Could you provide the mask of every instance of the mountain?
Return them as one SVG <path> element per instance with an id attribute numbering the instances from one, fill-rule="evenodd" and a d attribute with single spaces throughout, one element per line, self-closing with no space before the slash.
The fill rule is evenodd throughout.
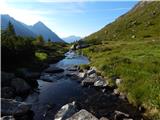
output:
<path id="1" fill-rule="evenodd" d="M 84 40 L 89 41 L 94 41 L 98 42 L 105 41 L 127 40 L 139 40 L 144 38 L 159 37 L 160 29 L 160 2 L 156 1 L 140 1 L 135 7 L 125 14 L 121 16 L 113 22 L 107 25 L 103 28 L 97 32 L 94 33 L 85 38 Z"/>
<path id="2" fill-rule="evenodd" d="M 41 22 L 37 22 L 36 24 L 30 26 L 25 24 L 21 22 L 16 20 L 8 15 L 1 15 L 1 29 L 4 30 L 7 28 L 9 21 L 13 24 L 16 34 L 20 36 L 31 37 L 35 37 L 39 35 L 42 35 L 46 41 L 47 40 L 50 39 L 51 41 L 58 42 L 65 42 L 53 32 L 46 26 Z"/>
<path id="3" fill-rule="evenodd" d="M 9 20 L 13 25 L 16 33 L 16 34 L 21 36 L 25 36 L 36 37 L 36 34 L 29 29 L 22 23 L 21 22 L 16 20 L 8 15 L 1 15 L 1 29 L 4 30 L 8 27 Z"/>
<path id="4" fill-rule="evenodd" d="M 73 36 L 69 36 L 65 38 L 62 39 L 68 43 L 71 43 L 77 41 L 81 39 L 81 37 L 72 35 Z"/>
<path id="5" fill-rule="evenodd" d="M 37 35 L 42 35 L 46 41 L 47 40 L 50 39 L 51 41 L 60 42 L 64 42 L 60 37 L 53 32 L 45 25 L 41 22 L 40 21 L 38 22 L 32 26 L 29 26 L 30 30 L 32 31 Z"/>

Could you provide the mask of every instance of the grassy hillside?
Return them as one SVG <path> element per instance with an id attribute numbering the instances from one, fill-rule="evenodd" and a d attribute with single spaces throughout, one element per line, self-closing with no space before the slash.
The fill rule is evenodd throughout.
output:
<path id="1" fill-rule="evenodd" d="M 97 32 L 85 38 L 85 40 L 92 43 L 93 41 L 97 42 L 106 41 L 115 41 L 119 40 L 130 41 L 141 40 L 145 39 L 150 38 L 160 39 L 160 21 L 160 2 L 156 1 L 158 2 L 142 2 L 140 3 L 134 8 L 126 14 L 122 16 L 117 19 L 112 23 L 104 27 L 104 28 Z"/>
<path id="2" fill-rule="evenodd" d="M 160 2 L 141 2 L 137 5 L 130 11 L 116 20 L 99 31 L 85 38 L 83 42 L 90 44 L 90 47 L 83 49 L 84 54 L 90 57 L 92 67 L 93 66 L 96 66 L 102 73 L 107 79 L 111 81 L 112 76 L 118 76 L 123 80 L 122 84 L 117 88 L 125 94 L 128 98 L 130 102 L 137 106 L 142 106 L 146 108 L 145 115 L 149 117 L 154 120 L 160 120 Z"/>

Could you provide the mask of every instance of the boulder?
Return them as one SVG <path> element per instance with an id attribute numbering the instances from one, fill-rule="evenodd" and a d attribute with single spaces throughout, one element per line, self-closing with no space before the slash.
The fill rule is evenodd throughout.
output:
<path id="1" fill-rule="evenodd" d="M 96 87 L 102 87 L 102 88 L 107 86 L 106 82 L 103 80 L 99 80 L 95 82 L 94 85 Z"/>
<path id="2" fill-rule="evenodd" d="M 87 77 L 87 78 L 84 79 L 81 83 L 82 87 L 83 86 L 95 85 L 93 84 L 98 80 L 96 79 L 95 79 Z"/>
<path id="3" fill-rule="evenodd" d="M 14 120 L 16 119 L 12 116 L 4 116 L 0 119 L 3 120 Z"/>
<path id="4" fill-rule="evenodd" d="M 37 79 L 25 79 L 26 82 L 33 88 L 37 88 L 38 87 L 38 83 Z"/>
<path id="5" fill-rule="evenodd" d="M 115 82 L 116 84 L 118 86 L 122 83 L 122 79 L 118 78 L 118 80 L 117 78 Z"/>
<path id="6" fill-rule="evenodd" d="M 94 73 L 88 76 L 91 78 L 97 78 L 98 77 L 96 73 Z"/>
<path id="7" fill-rule="evenodd" d="M 13 73 L 11 73 L 1 72 L 1 83 L 2 87 L 5 86 L 10 86 L 11 80 L 16 77 L 15 76 Z"/>
<path id="8" fill-rule="evenodd" d="M 11 99 L 9 98 L 14 98 L 15 96 L 15 90 L 11 87 L 2 87 L 1 92 L 1 97 L 4 98 Z"/>
<path id="9" fill-rule="evenodd" d="M 98 120 L 109 120 L 109 119 L 105 117 L 102 117 Z"/>
<path id="10" fill-rule="evenodd" d="M 27 82 L 23 79 L 19 78 L 16 78 L 11 81 L 11 85 L 14 89 L 15 88 L 17 94 L 20 95 L 28 94 L 30 92 L 31 88 Z"/>
<path id="11" fill-rule="evenodd" d="M 87 71 L 87 74 L 90 75 L 97 72 L 96 71 L 95 69 L 91 69 Z"/>
<path id="12" fill-rule="evenodd" d="M 75 113 L 77 112 L 76 105 L 75 106 L 75 101 L 73 101 L 73 102 L 65 105 L 61 108 L 55 116 L 55 119 L 53 120 L 65 120 L 71 116 Z"/>
<path id="13" fill-rule="evenodd" d="M 129 114 L 119 111 L 116 110 L 114 113 L 114 120 L 119 120 L 127 118 L 131 117 L 130 116 Z"/>
<path id="14" fill-rule="evenodd" d="M 46 69 L 45 72 L 48 73 L 59 73 L 64 72 L 64 69 L 56 67 L 50 67 Z"/>
<path id="15" fill-rule="evenodd" d="M 46 74 L 41 76 L 40 75 L 40 79 L 47 82 L 53 82 L 53 77 L 48 74 Z"/>
<path id="16" fill-rule="evenodd" d="M 32 72 L 26 68 L 20 68 L 22 69 L 18 69 L 16 73 L 16 76 L 19 77 L 26 79 L 35 79 L 39 78 L 40 74 L 41 73 L 36 72 Z"/>
<path id="17" fill-rule="evenodd" d="M 81 110 L 73 115 L 69 118 L 66 120 L 98 120 L 96 117 L 84 109 Z"/>
<path id="18" fill-rule="evenodd" d="M 2 115 L 8 115 L 19 116 L 23 115 L 22 116 L 27 114 L 30 110 L 31 109 L 31 105 L 23 102 L 19 102 L 11 99 L 5 99 L 1 98 L 1 111 Z"/>
<path id="19" fill-rule="evenodd" d="M 87 77 L 87 73 L 85 72 L 80 72 L 78 75 L 79 78 L 83 80 L 84 79 Z"/>

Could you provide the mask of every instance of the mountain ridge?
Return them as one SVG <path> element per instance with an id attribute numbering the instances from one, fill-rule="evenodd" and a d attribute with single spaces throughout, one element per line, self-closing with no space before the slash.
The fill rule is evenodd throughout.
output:
<path id="1" fill-rule="evenodd" d="M 60 37 L 46 26 L 43 22 L 39 21 L 33 25 L 27 25 L 24 23 L 15 19 L 7 14 L 1 14 L 1 26 L 2 30 L 5 30 L 7 28 L 9 21 L 12 23 L 15 29 L 16 34 L 20 36 L 31 37 L 35 37 L 39 35 L 42 35 L 45 40 L 48 40 L 49 39 L 54 42 L 64 42 Z"/>
<path id="2" fill-rule="evenodd" d="M 81 39 L 81 37 L 79 36 L 74 35 L 70 35 L 70 36 L 63 38 L 63 40 L 69 43 L 75 42 Z"/>

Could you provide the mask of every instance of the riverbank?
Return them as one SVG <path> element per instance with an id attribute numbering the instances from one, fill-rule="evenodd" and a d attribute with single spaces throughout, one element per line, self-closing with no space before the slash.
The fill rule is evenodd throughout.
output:
<path id="1" fill-rule="evenodd" d="M 128 101 L 124 95 L 118 92 L 116 87 L 107 86 L 108 84 L 103 77 L 99 74 L 95 68 L 90 68 L 88 67 L 84 68 L 80 68 L 81 64 L 88 64 L 89 62 L 87 58 L 83 56 L 76 55 L 71 52 L 65 56 L 67 57 L 55 64 L 50 64 L 50 66 L 41 72 L 39 76 L 36 80 L 38 83 L 38 87 L 31 92 L 27 98 L 23 100 L 19 103 L 19 102 L 5 100 L 4 104 L 12 103 L 12 102 L 17 105 L 22 104 L 21 102 L 25 102 L 27 108 L 27 112 L 26 111 L 22 112 L 21 117 L 32 115 L 32 119 L 39 120 L 39 119 L 43 120 L 64 119 L 69 119 L 71 120 L 75 118 L 78 119 L 86 118 L 92 120 L 92 118 L 97 119 L 95 120 L 101 119 L 118 120 L 122 119 L 126 119 L 133 120 L 131 119 L 141 120 L 143 111 L 141 111 L 137 108 L 131 105 Z M 2 113 L 6 112 L 5 104 Z M 16 117 L 18 113 L 13 113 L 14 117 Z M 22 111 L 25 109 L 16 108 Z M 31 111 L 35 114 L 32 114 L 28 111 Z M 5 113 L 1 115 L 6 115 Z"/>
<path id="2" fill-rule="evenodd" d="M 158 78 L 160 69 L 159 56 L 159 48 L 160 48 L 159 44 L 159 40 L 157 39 L 156 41 L 152 40 L 138 41 L 107 41 L 106 43 L 95 45 L 90 45 L 90 47 L 82 49 L 81 51 L 83 51 L 84 55 L 88 56 L 91 62 L 90 65 L 95 67 L 99 70 L 102 75 L 106 77 L 109 82 L 111 86 L 116 84 L 112 81 L 114 80 L 112 79 L 119 78 L 123 80 L 122 84 L 118 86 L 118 90 L 125 94 L 127 97 L 130 103 L 138 107 L 140 106 L 143 108 L 145 108 L 145 112 L 144 116 L 150 117 L 151 119 L 156 120 L 160 118 L 159 111 L 159 103 L 160 99 L 159 94 L 160 96 L 159 90 L 160 92 L 159 76 Z"/>

